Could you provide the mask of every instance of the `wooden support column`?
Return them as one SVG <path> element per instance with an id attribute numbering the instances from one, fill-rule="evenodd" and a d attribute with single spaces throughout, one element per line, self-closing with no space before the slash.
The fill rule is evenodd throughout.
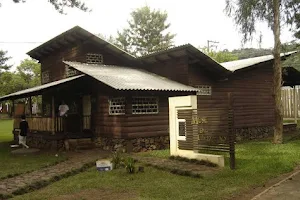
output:
<path id="1" fill-rule="evenodd" d="M 32 99 L 30 95 L 29 100 L 29 107 L 30 109 L 29 114 L 31 118 L 32 116 Z"/>
<path id="2" fill-rule="evenodd" d="M 296 87 L 295 85 L 293 90 L 294 100 L 294 120 L 297 125 L 298 113 L 298 108 L 297 110 L 298 106 L 297 97 Z"/>
<path id="3" fill-rule="evenodd" d="M 52 98 L 52 103 L 51 107 L 52 111 L 51 115 L 52 119 L 52 133 L 54 136 L 55 132 L 55 100 L 53 95 Z"/>
<path id="4" fill-rule="evenodd" d="M 15 102 L 16 101 L 12 100 L 12 103 L 11 114 L 14 119 L 15 107 Z"/>

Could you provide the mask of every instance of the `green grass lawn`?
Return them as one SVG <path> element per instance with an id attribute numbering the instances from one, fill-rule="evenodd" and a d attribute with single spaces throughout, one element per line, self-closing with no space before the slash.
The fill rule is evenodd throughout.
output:
<path id="1" fill-rule="evenodd" d="M 43 189 L 14 198 L 16 199 L 48 199 L 57 197 L 63 195 L 69 195 L 94 189 L 110 191 L 112 194 L 120 192 L 125 194 L 129 192 L 136 195 L 136 199 L 223 199 L 251 189 L 257 186 L 262 186 L 266 181 L 283 173 L 290 172 L 300 161 L 300 140 L 290 140 L 281 145 L 275 145 L 266 140 L 264 141 L 257 141 L 240 144 L 236 146 L 237 169 L 233 171 L 226 167 L 215 175 L 201 179 L 180 176 L 148 167 L 145 168 L 145 172 L 132 175 L 126 174 L 124 169 L 110 171 L 100 173 L 94 168 L 88 171 L 55 183 Z M 155 151 L 147 154 L 161 157 L 168 157 L 168 151 Z M 101 193 L 99 193 L 99 199 L 101 199 Z M 87 199 L 85 198 L 76 198 L 79 199 Z"/>
<path id="2" fill-rule="evenodd" d="M 13 140 L 13 136 L 12 132 L 13 128 L 13 120 L 1 120 L 0 118 L 0 142 L 8 142 Z"/>
<path id="3" fill-rule="evenodd" d="M 34 154 L 28 155 L 15 155 L 11 154 L 11 150 L 10 148 L 9 141 L 12 141 L 13 137 L 12 133 L 12 128 L 13 120 L 0 120 L 0 174 L 0 178 L 6 177 L 9 175 L 17 174 L 38 169 L 42 167 L 47 166 L 66 159 L 66 156 L 63 155 L 55 158 L 55 152 L 42 152 Z"/>

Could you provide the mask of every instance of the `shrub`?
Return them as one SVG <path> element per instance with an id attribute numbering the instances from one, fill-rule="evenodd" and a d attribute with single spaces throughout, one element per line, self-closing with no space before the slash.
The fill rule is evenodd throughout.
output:
<path id="1" fill-rule="evenodd" d="M 122 159 L 121 154 L 117 151 L 113 153 L 112 156 L 112 160 L 111 160 L 113 167 L 113 169 L 115 169 L 119 168 L 122 164 Z"/>
<path id="2" fill-rule="evenodd" d="M 133 158 L 129 157 L 125 160 L 125 168 L 127 172 L 131 174 L 135 172 L 135 162 Z"/>

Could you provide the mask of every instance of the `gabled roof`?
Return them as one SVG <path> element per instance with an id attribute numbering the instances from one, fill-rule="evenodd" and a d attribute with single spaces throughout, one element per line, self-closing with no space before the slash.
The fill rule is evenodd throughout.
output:
<path id="1" fill-rule="evenodd" d="M 80 27 L 80 26 L 76 26 L 64 32 L 50 40 L 44 43 L 32 50 L 27 53 L 30 56 L 35 59 L 38 59 L 43 56 L 46 56 L 56 51 L 60 47 L 78 43 L 79 42 L 83 42 L 89 40 L 90 40 L 96 44 L 103 47 L 110 52 L 125 58 L 126 59 L 131 60 L 135 60 L 135 57 L 127 52 L 110 43 L 95 35 Z"/>
<path id="2" fill-rule="evenodd" d="M 64 79 L 52 82 L 38 86 L 20 91 L 13 93 L 10 94 L 5 96 L 0 97 L 0 101 L 4 101 L 10 99 L 22 98 L 27 97 L 31 95 L 33 95 L 39 92 L 41 92 L 47 89 L 49 89 L 56 86 L 72 81 L 80 78 L 86 75 L 83 75 L 85 74 L 81 75 L 80 75 Z"/>
<path id="3" fill-rule="evenodd" d="M 192 63 L 197 63 L 207 70 L 217 74 L 218 75 L 222 75 L 226 74 L 230 72 L 216 61 L 192 45 L 190 44 L 186 44 L 184 45 L 183 45 L 172 48 L 165 50 L 160 51 L 143 56 L 137 58 L 137 60 L 146 64 L 149 63 L 149 64 L 157 62 L 161 62 L 166 60 L 175 58 L 180 57 L 184 55 L 187 55 Z"/>
<path id="4" fill-rule="evenodd" d="M 64 63 L 87 75 L 88 75 L 101 82 L 115 89 L 120 90 L 138 90 L 161 91 L 173 91 L 194 92 L 198 91 L 196 88 L 182 84 L 180 83 L 141 69 L 134 68 L 121 66 L 108 65 L 104 65 L 90 64 L 75 62 L 64 61 Z"/>
<path id="5" fill-rule="evenodd" d="M 272 55 L 265 55 L 267 56 L 263 56 L 251 58 L 239 60 L 233 61 L 228 62 L 220 63 L 224 68 L 233 72 L 237 70 L 238 70 L 249 67 L 254 66 L 261 63 L 273 60 L 274 58 L 274 56 Z M 291 51 L 293 52 L 282 53 L 280 54 L 281 58 L 284 58 L 293 54 L 297 52 L 298 51 Z"/>

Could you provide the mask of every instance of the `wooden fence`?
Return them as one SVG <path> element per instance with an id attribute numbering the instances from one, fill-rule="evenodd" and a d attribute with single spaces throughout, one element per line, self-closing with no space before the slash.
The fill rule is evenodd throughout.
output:
<path id="1" fill-rule="evenodd" d="M 293 88 L 289 87 L 283 87 L 281 97 L 283 105 L 283 118 L 286 119 L 293 120 L 297 120 L 300 116 L 300 87 Z"/>

